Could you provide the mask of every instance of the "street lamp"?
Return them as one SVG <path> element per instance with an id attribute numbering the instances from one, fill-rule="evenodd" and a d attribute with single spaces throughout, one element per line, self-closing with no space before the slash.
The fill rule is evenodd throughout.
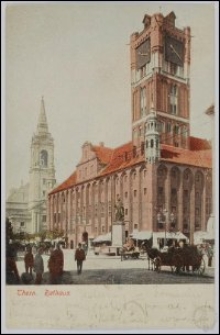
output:
<path id="1" fill-rule="evenodd" d="M 165 208 L 163 211 L 165 220 L 164 223 L 165 231 L 165 235 L 164 246 L 166 246 L 167 242 L 167 236 L 166 238 L 167 228 L 167 216 L 168 212 Z"/>

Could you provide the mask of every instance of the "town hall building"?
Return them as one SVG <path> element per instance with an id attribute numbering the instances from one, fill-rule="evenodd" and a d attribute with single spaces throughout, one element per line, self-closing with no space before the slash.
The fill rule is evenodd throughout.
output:
<path id="1" fill-rule="evenodd" d="M 48 230 L 57 229 L 64 232 L 69 246 L 73 247 L 80 241 L 91 240 L 99 235 L 103 235 L 111 231 L 114 220 L 116 202 L 119 197 L 124 205 L 124 215 L 125 233 L 127 237 L 135 231 L 158 232 L 182 232 L 192 243 L 194 232 L 205 230 L 211 212 L 212 202 L 212 167 L 211 144 L 206 140 L 191 136 L 190 129 L 190 81 L 191 35 L 190 28 L 179 29 L 175 25 L 175 14 L 172 12 L 165 17 L 160 13 L 151 16 L 145 15 L 143 21 L 143 30 L 132 34 L 130 40 L 131 66 L 131 121 L 132 136 L 131 141 L 113 149 L 106 147 L 103 142 L 96 146 L 89 142 L 84 143 L 82 147 L 82 156 L 71 176 L 48 194 Z"/>

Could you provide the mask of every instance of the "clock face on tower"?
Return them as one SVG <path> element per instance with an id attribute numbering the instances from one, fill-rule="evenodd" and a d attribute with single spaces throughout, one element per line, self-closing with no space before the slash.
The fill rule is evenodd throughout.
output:
<path id="1" fill-rule="evenodd" d="M 166 35 L 165 38 L 165 60 L 169 62 L 173 63 L 179 66 L 183 66 L 184 58 L 184 43 L 168 35 Z"/>
<path id="2" fill-rule="evenodd" d="M 151 58 L 151 49 L 150 38 L 149 38 L 140 45 L 136 48 L 136 53 L 137 65 L 137 69 L 139 69 L 145 65 L 146 64 L 150 62 Z"/>

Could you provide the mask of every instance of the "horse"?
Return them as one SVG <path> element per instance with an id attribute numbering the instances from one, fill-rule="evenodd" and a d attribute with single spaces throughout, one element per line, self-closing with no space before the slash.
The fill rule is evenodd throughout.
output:
<path id="1" fill-rule="evenodd" d="M 152 248 L 149 241 L 143 241 L 141 247 L 146 253 L 148 258 L 148 270 L 154 270 L 155 268 L 155 263 L 154 261 L 159 254 L 160 253 L 158 249 L 156 248 Z"/>

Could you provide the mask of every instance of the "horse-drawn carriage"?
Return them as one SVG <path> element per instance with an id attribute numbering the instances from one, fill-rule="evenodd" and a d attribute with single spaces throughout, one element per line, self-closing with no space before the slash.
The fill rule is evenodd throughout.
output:
<path id="1" fill-rule="evenodd" d="M 160 271 L 162 266 L 170 266 L 173 272 L 179 273 L 181 270 L 189 272 L 191 268 L 191 270 L 199 275 L 203 275 L 205 271 L 205 262 L 202 255 L 197 247 L 193 245 L 188 245 L 181 247 L 173 247 L 173 246 L 161 251 L 155 248 L 148 248 L 147 251 L 148 257 L 152 260 L 152 264 L 155 270 Z"/>

